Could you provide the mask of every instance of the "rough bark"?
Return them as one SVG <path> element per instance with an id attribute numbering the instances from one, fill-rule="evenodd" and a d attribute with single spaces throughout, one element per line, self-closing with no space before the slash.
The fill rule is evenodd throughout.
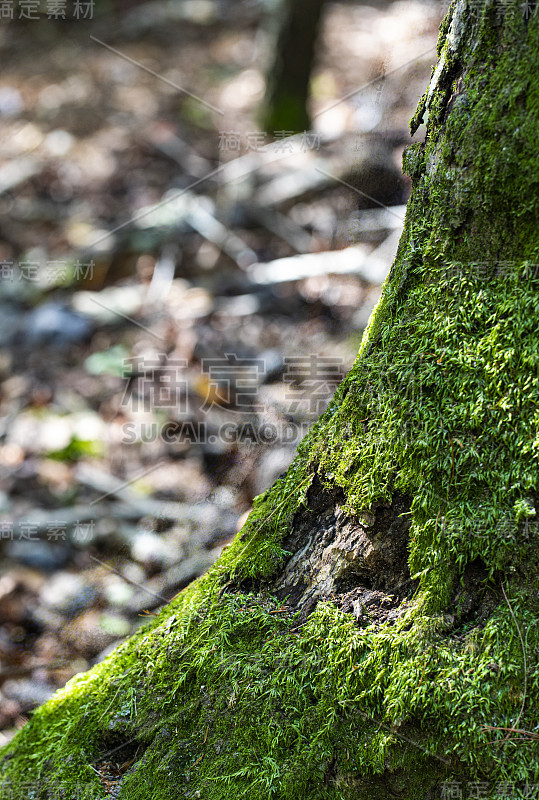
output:
<path id="1" fill-rule="evenodd" d="M 428 137 L 408 150 L 404 162 L 414 186 L 399 250 L 354 366 L 284 477 L 258 499 L 248 522 L 218 563 L 102 664 L 75 678 L 40 710 L 1 754 L 0 778 L 16 797 L 75 797 L 79 788 L 91 799 L 109 796 L 139 800 L 170 798 L 366 798 L 531 797 L 539 778 L 538 694 L 539 606 L 537 504 L 539 500 L 539 271 L 537 118 L 539 113 L 539 11 L 517 0 L 456 0 L 441 28 L 436 70 L 412 126 L 428 111 Z"/>

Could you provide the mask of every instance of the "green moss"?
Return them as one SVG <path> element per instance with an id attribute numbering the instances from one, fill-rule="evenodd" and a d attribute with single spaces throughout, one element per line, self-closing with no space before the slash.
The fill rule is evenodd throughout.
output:
<path id="1" fill-rule="evenodd" d="M 450 21 L 443 26 L 439 52 L 446 53 L 448 70 L 429 100 L 428 136 L 405 157 L 415 185 L 398 253 L 352 370 L 303 445 L 287 475 L 257 500 L 246 526 L 214 567 L 101 665 L 74 679 L 44 707 L 3 751 L 0 776 L 17 797 L 54 797 L 55 786 L 72 798 L 78 781 L 84 780 L 88 798 L 102 798 L 103 790 L 95 771 L 106 752 L 129 740 L 135 757 L 119 797 L 140 800 L 186 797 L 220 798 L 438 798 L 442 780 L 487 782 L 485 797 L 499 797 L 499 781 L 513 782 L 514 797 L 525 797 L 525 782 L 539 782 L 539 761 L 536 712 L 539 698 L 539 601 L 536 510 L 539 499 L 539 234 L 537 230 L 539 157 L 534 146 L 539 108 L 539 28 L 537 12 L 526 22 L 519 0 L 509 4 L 484 2 L 451 55 L 447 53 Z M 283 542 L 316 474 L 328 487 L 341 486 L 350 511 L 358 515 L 402 491 L 411 497 L 410 566 L 420 584 L 407 613 L 395 624 L 363 627 L 326 601 L 303 624 L 295 613 L 255 587 L 279 571 L 287 555 Z M 463 612 L 461 583 L 476 564 L 495 603 L 482 620 Z M 30 780 L 33 796 L 22 787 Z"/>

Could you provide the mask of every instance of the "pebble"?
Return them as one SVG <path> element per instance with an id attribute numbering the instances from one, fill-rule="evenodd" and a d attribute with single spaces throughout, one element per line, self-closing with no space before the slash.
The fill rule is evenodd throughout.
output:
<path id="1" fill-rule="evenodd" d="M 16 540 L 14 541 L 8 541 L 5 546 L 5 556 L 10 559 L 21 564 L 46 572 L 52 572 L 62 567 L 70 560 L 72 552 L 70 547 L 61 543 L 54 542 L 38 541 Z"/>
<path id="2" fill-rule="evenodd" d="M 51 345 L 61 349 L 74 344 L 82 343 L 90 337 L 93 331 L 93 325 L 87 318 L 56 301 L 46 301 L 24 316 L 24 320 L 19 333 L 24 342 L 28 345 Z"/>
<path id="3" fill-rule="evenodd" d="M 86 582 L 82 576 L 65 571 L 61 571 L 54 575 L 43 587 L 40 593 L 40 598 L 45 606 L 59 612 L 67 617 L 72 618 L 94 604 L 99 595 L 97 587 Z"/>
<path id="4" fill-rule="evenodd" d="M 2 688 L 2 693 L 9 699 L 17 702 L 21 707 L 21 711 L 28 711 L 48 701 L 55 692 L 55 688 L 47 684 L 31 679 L 6 680 Z"/>

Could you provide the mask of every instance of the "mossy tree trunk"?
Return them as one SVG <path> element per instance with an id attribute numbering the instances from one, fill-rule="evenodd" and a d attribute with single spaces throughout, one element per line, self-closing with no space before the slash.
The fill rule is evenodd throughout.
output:
<path id="1" fill-rule="evenodd" d="M 539 110 L 539 11 L 517 0 L 457 0 L 441 28 L 438 65 L 412 126 L 428 111 L 427 141 L 410 147 L 404 161 L 414 186 L 399 250 L 354 366 L 284 477 L 258 499 L 247 524 L 211 571 L 186 590 L 155 619 L 90 672 L 76 677 L 33 717 L 1 754 L 0 779 L 16 798 L 104 798 L 108 773 L 116 796 L 132 800 L 175 798 L 310 798 L 420 799 L 447 797 L 531 797 L 539 778 L 538 560 L 539 444 L 539 270 L 537 125 Z"/>

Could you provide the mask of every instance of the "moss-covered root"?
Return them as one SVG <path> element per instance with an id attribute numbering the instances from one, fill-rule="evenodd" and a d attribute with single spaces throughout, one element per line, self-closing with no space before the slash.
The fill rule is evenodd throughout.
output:
<path id="1" fill-rule="evenodd" d="M 404 162 L 414 186 L 398 253 L 354 367 L 284 478 L 258 500 L 247 524 L 213 569 L 96 668 L 75 678 L 36 714 L 1 754 L 0 783 L 7 797 L 154 800 L 166 798 L 259 799 L 337 798 L 425 800 L 447 797 L 536 797 L 539 782 L 537 573 L 539 418 L 539 272 L 537 119 L 539 112 L 539 11 L 518 0 L 457 0 L 441 30 L 438 66 L 414 122 L 428 113 L 427 139 L 409 150 Z M 329 541 L 319 564 L 297 549 L 320 485 L 339 511 L 327 509 L 363 543 L 371 537 L 361 557 L 372 566 L 372 585 L 376 587 L 376 558 L 393 534 L 382 525 L 399 498 L 408 498 L 410 581 L 390 599 L 398 614 L 369 618 L 358 599 L 353 614 L 339 595 L 323 597 L 318 590 L 350 553 Z M 306 587 L 319 604 L 309 609 L 276 590 L 291 562 L 286 547 L 304 559 Z M 345 588 L 368 589 L 352 558 Z M 319 536 L 330 535 L 318 520 Z"/>

